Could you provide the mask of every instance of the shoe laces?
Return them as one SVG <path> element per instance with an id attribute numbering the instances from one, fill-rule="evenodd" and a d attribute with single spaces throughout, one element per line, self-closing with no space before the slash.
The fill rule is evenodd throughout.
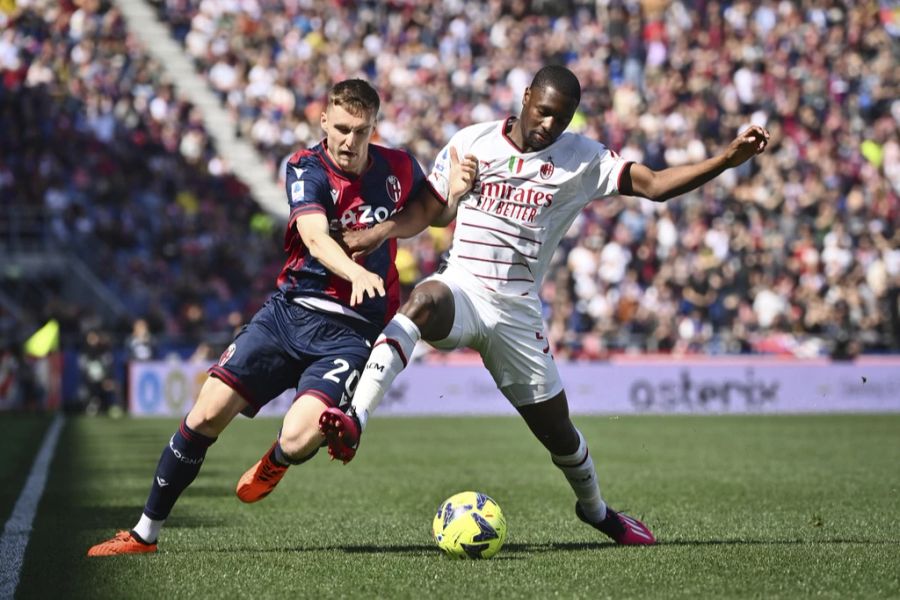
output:
<path id="1" fill-rule="evenodd" d="M 267 457 L 262 463 L 261 467 L 261 471 L 258 476 L 259 480 L 266 482 L 280 475 L 287 467 L 283 467 L 274 463 Z"/>
<path id="2" fill-rule="evenodd" d="M 123 530 L 116 533 L 114 540 L 118 542 L 128 542 L 132 540 L 132 534 L 128 531 Z"/>

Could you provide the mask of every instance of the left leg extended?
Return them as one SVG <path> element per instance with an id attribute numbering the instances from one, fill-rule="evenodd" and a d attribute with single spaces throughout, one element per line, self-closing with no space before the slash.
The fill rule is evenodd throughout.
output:
<path id="1" fill-rule="evenodd" d="M 516 407 L 533 433 L 550 452 L 554 464 L 562 471 L 577 497 L 575 509 L 578 518 L 612 538 L 615 542 L 625 545 L 647 545 L 655 543 L 655 538 L 647 527 L 635 518 L 619 513 L 608 507 L 602 497 L 594 465 L 584 438 L 571 421 L 565 392 L 563 391 L 548 400 Z"/>
<path id="2" fill-rule="evenodd" d="M 551 454 L 552 461 L 563 473 L 578 498 L 578 503 L 591 520 L 600 522 L 605 518 L 607 508 L 601 494 L 596 471 L 585 440 L 570 419 L 566 396 L 564 391 L 547 401 L 516 407 L 532 432 Z"/>

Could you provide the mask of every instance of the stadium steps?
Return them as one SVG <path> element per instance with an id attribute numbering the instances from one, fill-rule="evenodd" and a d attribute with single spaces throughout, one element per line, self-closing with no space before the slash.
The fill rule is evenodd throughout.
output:
<path id="1" fill-rule="evenodd" d="M 255 200 L 266 212 L 283 220 L 288 220 L 288 205 L 284 198 L 284 191 L 273 179 L 268 169 L 252 145 L 236 135 L 236 125 L 233 119 L 221 105 L 218 98 L 208 86 L 204 78 L 196 72 L 189 58 L 180 45 L 171 37 L 168 26 L 157 20 L 153 7 L 144 0 L 116 0 L 116 4 L 122 13 L 130 31 L 136 35 L 150 54 L 159 61 L 182 95 L 201 110 L 207 132 L 215 142 L 218 151 L 231 167 L 233 171 L 249 188 Z"/>
<path id="2" fill-rule="evenodd" d="M 26 307 L 33 308 L 46 306 L 51 296 L 58 295 L 68 301 L 82 303 L 108 315 L 125 319 L 129 314 L 127 307 L 116 296 L 75 254 L 49 250 L 33 250 L 13 253 L 0 252 L 4 267 L 0 275 L 0 285 L 5 293 L 2 299 L 4 306 L 13 317 L 20 321 L 25 317 Z"/>

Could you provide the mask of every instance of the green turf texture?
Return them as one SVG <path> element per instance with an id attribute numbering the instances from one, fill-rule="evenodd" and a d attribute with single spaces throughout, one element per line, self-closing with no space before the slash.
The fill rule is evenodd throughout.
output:
<path id="1" fill-rule="evenodd" d="M 237 420 L 211 449 L 199 477 L 181 498 L 164 530 L 158 555 L 87 559 L 87 547 L 137 522 L 160 451 L 177 425 L 177 420 L 69 419 L 63 431 L 27 552 L 17 598 L 551 598 L 792 598 L 809 596 L 874 598 L 900 595 L 900 416 L 576 417 L 590 445 L 608 502 L 645 520 L 661 542 L 653 548 L 618 547 L 574 517 L 572 491 L 518 418 L 374 418 L 356 460 L 345 467 L 322 454 L 306 465 L 293 468 L 272 495 L 255 505 L 242 505 L 232 493 L 237 479 L 269 446 L 280 424 L 274 420 Z M 469 488 L 489 494 L 500 504 L 510 524 L 505 549 L 488 561 L 455 561 L 440 555 L 430 539 L 431 518 L 443 498 Z M 44 427 L 34 420 L 3 417 L 0 430 L 31 430 L 29 437 L 4 435 L 0 447 L 17 462 L 0 470 L 6 484 L 3 507 L 26 476 L 21 446 L 38 447 Z"/>

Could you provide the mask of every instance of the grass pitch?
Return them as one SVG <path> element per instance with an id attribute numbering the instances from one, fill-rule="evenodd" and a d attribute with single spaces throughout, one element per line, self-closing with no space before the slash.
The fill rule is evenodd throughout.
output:
<path id="1" fill-rule="evenodd" d="M 517 418 L 374 418 L 357 459 L 345 467 L 322 456 L 290 471 L 273 495 L 255 505 L 242 505 L 232 493 L 237 479 L 269 446 L 280 424 L 273 420 L 237 420 L 211 449 L 199 477 L 181 498 L 164 529 L 158 555 L 87 559 L 87 547 L 136 522 L 162 448 L 177 425 L 177 420 L 70 419 L 65 425 L 36 518 L 17 593 L 18 598 L 453 598 L 798 597 L 899 597 L 900 586 L 900 416 L 836 416 L 575 418 L 588 440 L 609 504 L 643 518 L 661 542 L 653 548 L 618 548 L 574 517 L 574 496 L 541 447 Z M 430 540 L 431 517 L 443 498 L 468 488 L 483 491 L 499 502 L 510 524 L 509 537 L 499 556 L 487 561 L 453 561 L 441 555 Z M 1 416 L 0 423 L 1 478 L 0 515 L 7 520 L 50 418 Z"/>

